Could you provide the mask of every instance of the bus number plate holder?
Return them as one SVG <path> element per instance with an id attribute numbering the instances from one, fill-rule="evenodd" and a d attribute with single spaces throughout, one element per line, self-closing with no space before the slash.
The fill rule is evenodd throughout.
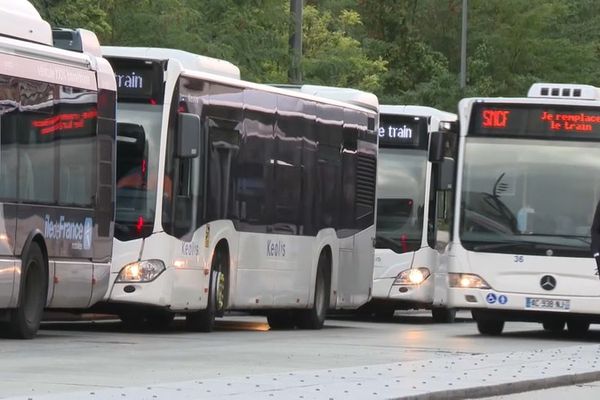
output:
<path id="1" fill-rule="evenodd" d="M 525 308 L 528 309 L 540 309 L 544 310 L 565 311 L 570 311 L 570 300 L 566 299 L 556 299 L 540 298 L 536 298 L 526 297 Z"/>

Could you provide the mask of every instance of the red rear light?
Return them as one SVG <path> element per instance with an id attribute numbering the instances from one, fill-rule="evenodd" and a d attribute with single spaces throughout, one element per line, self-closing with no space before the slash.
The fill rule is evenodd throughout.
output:
<path id="1" fill-rule="evenodd" d="M 144 224 L 144 220 L 142 216 L 139 216 L 138 219 L 136 226 L 136 230 L 139 235 L 140 233 L 141 235 Z"/>
<path id="2" fill-rule="evenodd" d="M 407 242 L 408 238 L 406 234 L 402 234 L 400 237 L 400 241 L 403 253 L 408 251 L 408 246 Z"/>
<path id="3" fill-rule="evenodd" d="M 185 102 L 181 101 L 180 100 L 178 107 L 178 113 L 186 113 L 188 112 L 187 105 Z"/>

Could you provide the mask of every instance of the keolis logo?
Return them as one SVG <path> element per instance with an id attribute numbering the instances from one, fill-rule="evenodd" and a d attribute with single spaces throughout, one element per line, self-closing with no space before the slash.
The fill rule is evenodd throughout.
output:
<path id="1" fill-rule="evenodd" d="M 274 241 L 268 240 L 267 243 L 267 256 L 272 257 L 285 257 L 286 255 L 286 245 L 284 242 L 280 241 Z"/>
<path id="2" fill-rule="evenodd" d="M 44 234 L 46 238 L 50 240 L 71 241 L 73 249 L 83 250 L 88 250 L 92 247 L 93 224 L 92 218 L 86 217 L 83 223 L 79 222 L 69 221 L 62 215 L 56 220 L 52 219 L 47 213 L 44 222 Z"/>

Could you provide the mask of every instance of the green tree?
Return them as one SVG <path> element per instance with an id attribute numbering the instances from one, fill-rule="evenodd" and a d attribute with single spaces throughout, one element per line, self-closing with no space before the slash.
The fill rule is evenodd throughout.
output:
<path id="1" fill-rule="evenodd" d="M 387 1 L 359 0 L 358 4 L 367 28 L 364 46 L 371 57 L 380 57 L 387 62 L 388 70 L 382 77 L 382 90 L 377 92 L 381 103 L 400 104 L 419 97 L 415 92 L 422 89 L 425 83 L 438 82 L 432 85 L 427 85 L 428 91 L 438 87 L 440 82 L 448 82 L 448 62 L 442 53 L 435 51 L 421 39 L 417 26 L 415 6 L 417 2 L 409 1 Z M 437 102 L 429 104 L 435 106 L 441 103 Z M 426 97 L 438 97 L 430 95 Z"/>
<path id="2" fill-rule="evenodd" d="M 305 80 L 311 83 L 336 86 L 357 88 L 369 91 L 378 91 L 381 86 L 380 76 L 386 72 L 386 62 L 380 57 L 368 57 L 360 42 L 349 35 L 349 31 L 363 25 L 359 14 L 355 11 L 344 10 L 336 17 L 327 11 L 322 13 L 313 6 L 305 6 L 303 32 L 304 40 L 303 49 L 304 55 L 303 64 Z"/>
<path id="3" fill-rule="evenodd" d="M 54 27 L 79 28 L 84 28 L 93 31 L 101 40 L 105 40 L 111 35 L 112 29 L 107 17 L 106 8 L 112 5 L 113 0 L 105 0 L 101 2 L 96 0 L 32 0 L 32 4 L 36 7 L 42 16 Z"/>

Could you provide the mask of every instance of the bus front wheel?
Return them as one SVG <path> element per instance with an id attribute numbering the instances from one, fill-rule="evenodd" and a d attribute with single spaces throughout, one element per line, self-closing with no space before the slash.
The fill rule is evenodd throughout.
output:
<path id="1" fill-rule="evenodd" d="M 271 330 L 287 330 L 294 329 L 296 324 L 295 318 L 295 314 L 290 311 L 272 311 L 267 314 L 267 320 Z"/>
<path id="2" fill-rule="evenodd" d="M 168 329 L 172 323 L 175 317 L 175 313 L 167 310 L 154 310 L 147 312 L 145 316 L 146 322 L 149 328 L 155 330 L 159 330 Z"/>
<path id="3" fill-rule="evenodd" d="M 586 334 L 589 330 L 590 326 L 590 322 L 585 320 L 569 320 L 568 322 L 567 320 L 567 325 L 568 333 L 573 336 L 580 336 Z"/>
<path id="4" fill-rule="evenodd" d="M 435 307 L 431 309 L 433 322 L 438 323 L 454 323 L 456 315 L 456 310 L 447 308 L 439 307 Z"/>
<path id="5" fill-rule="evenodd" d="M 504 320 L 490 319 L 484 318 L 482 319 L 476 319 L 477 327 L 480 334 L 488 336 L 498 336 L 502 333 L 504 326 Z"/>
<path id="6" fill-rule="evenodd" d="M 222 316 L 225 309 L 226 294 L 227 286 L 226 277 L 224 273 L 227 261 L 227 255 L 221 252 L 217 252 L 213 260 L 212 265 L 209 284 L 208 301 L 206 309 L 187 314 L 186 318 L 186 322 L 188 329 L 199 332 L 210 332 L 214 330 L 215 320 L 216 316 Z"/>
<path id="7" fill-rule="evenodd" d="M 10 311 L 9 330 L 9 336 L 22 339 L 30 339 L 35 336 L 39 328 L 43 313 L 47 297 L 48 277 L 45 260 L 41 249 L 38 244 L 32 243 L 27 254 L 23 259 L 22 268 L 23 273 L 19 298 L 18 307 Z"/>
<path id="8" fill-rule="evenodd" d="M 327 273 L 328 259 L 325 253 L 321 253 L 318 264 L 315 288 L 314 302 L 312 307 L 307 310 L 300 311 L 298 317 L 298 327 L 302 329 L 320 329 L 323 327 L 327 311 L 329 307 L 329 301 L 330 281 L 329 276 Z"/>
<path id="9" fill-rule="evenodd" d="M 558 333 L 563 331 L 565 326 L 565 321 L 563 320 L 547 320 L 542 323 L 544 331 L 555 333 Z"/>

